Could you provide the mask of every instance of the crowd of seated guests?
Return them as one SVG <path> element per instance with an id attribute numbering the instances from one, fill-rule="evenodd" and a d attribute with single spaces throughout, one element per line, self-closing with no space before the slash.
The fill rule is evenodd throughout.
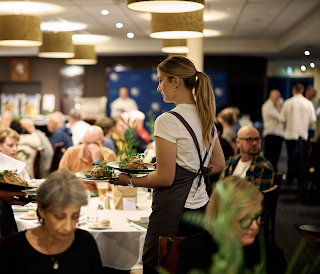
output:
<path id="1" fill-rule="evenodd" d="M 0 151 L 16 159 L 19 149 L 29 155 L 28 150 L 23 146 L 29 146 L 30 151 L 40 146 L 44 147 L 44 151 L 49 152 L 44 170 L 44 174 L 48 175 L 55 143 L 63 142 L 65 149 L 62 154 L 59 166 L 59 170 L 66 168 L 74 173 L 91 169 L 92 165 L 99 163 L 104 159 L 108 161 L 119 160 L 118 155 L 125 154 L 125 135 L 128 125 L 134 132 L 134 139 L 138 141 L 137 152 L 142 153 L 147 149 L 150 142 L 150 135 L 143 126 L 145 115 L 139 111 L 133 111 L 129 113 L 123 113 L 121 117 L 108 118 L 104 117 L 97 119 L 94 125 L 87 128 L 81 137 L 77 138 L 78 144 L 73 143 L 72 135 L 76 134 L 75 125 L 84 125 L 80 113 L 74 110 L 70 112 L 69 129 L 65 124 L 65 116 L 60 112 L 55 112 L 49 115 L 48 130 L 51 135 L 49 140 L 42 131 L 36 130 L 32 120 L 23 118 L 19 121 L 10 122 L 13 129 L 0 131 Z M 270 188 L 273 183 L 273 167 L 260 153 L 261 149 L 261 138 L 259 132 L 252 126 L 241 127 L 237 133 L 232 127 L 237 121 L 235 110 L 227 109 L 219 114 L 219 121 L 216 125 L 218 135 L 225 157 L 225 169 L 220 175 L 221 180 L 231 175 L 236 175 L 249 181 L 261 191 Z M 36 251 L 43 251 L 42 247 L 33 244 L 31 237 L 38 237 L 35 230 L 35 235 L 25 233 L 13 240 L 29 242 L 29 246 Z M 259 229 L 259 216 L 251 213 L 257 218 L 251 220 L 250 227 L 241 229 L 249 229 L 252 225 L 256 226 L 252 243 L 246 245 L 258 247 L 254 239 Z M 22 177 L 32 175 L 32 155 L 27 162 L 27 166 Z M 91 191 L 96 191 L 95 183 L 83 181 L 85 188 Z M 186 273 L 184 264 L 187 260 L 183 258 L 178 264 L 179 273 Z M 66 204 L 63 208 L 58 208 L 67 217 L 69 208 L 75 206 Z M 57 247 L 58 251 L 67 252 L 72 246 L 70 239 L 69 246 Z M 67 171 L 58 171 L 53 178 L 60 176 L 70 176 Z M 209 229 L 202 237 L 209 243 L 210 233 Z M 50 216 L 50 212 L 44 208 L 40 211 L 43 216 Z M 59 264 L 60 256 L 53 256 L 52 262 Z M 200 261 L 201 268 L 205 270 L 207 261 Z M 261 258 L 255 257 L 248 267 L 251 268 L 251 263 L 257 263 Z M 9 141 L 13 144 L 11 150 L 5 150 Z M 43 253 L 48 256 L 58 254 L 52 251 Z M 250 254 L 254 249 L 245 247 L 244 252 L 248 249 Z M 214 242 L 213 247 L 212 252 L 216 252 L 216 246 Z M 77 239 L 73 231 L 73 240 Z M 235 151 L 240 153 L 234 156 Z M 219 180 L 217 175 L 214 181 Z M 47 148 L 49 142 L 51 149 Z M 261 204 L 261 199 L 257 202 Z M 72 214 L 77 214 L 75 210 Z"/>

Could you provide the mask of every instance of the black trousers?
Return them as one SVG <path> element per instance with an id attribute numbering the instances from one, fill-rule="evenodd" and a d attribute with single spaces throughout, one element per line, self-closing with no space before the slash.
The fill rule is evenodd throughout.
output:
<path id="1" fill-rule="evenodd" d="M 297 142 L 297 140 L 286 140 L 287 150 L 288 157 L 287 164 L 288 168 L 287 173 L 287 181 L 288 183 L 292 183 L 294 178 L 293 169 L 293 158 L 295 149 Z"/>
<path id="2" fill-rule="evenodd" d="M 273 135 L 267 135 L 264 140 L 265 141 L 264 152 L 264 157 L 271 162 L 272 165 L 275 172 L 279 171 L 277 167 L 281 151 L 283 138 L 279 136 Z"/>

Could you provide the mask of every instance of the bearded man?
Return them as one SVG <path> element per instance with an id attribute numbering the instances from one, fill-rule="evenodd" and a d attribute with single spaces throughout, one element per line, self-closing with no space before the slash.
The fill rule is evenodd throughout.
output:
<path id="1" fill-rule="evenodd" d="M 224 170 L 220 175 L 220 179 L 224 178 L 231 175 L 235 175 L 248 180 L 255 184 L 259 189 L 261 191 L 271 188 L 273 184 L 273 168 L 271 163 L 264 157 L 260 155 L 261 147 L 261 138 L 259 133 L 257 129 L 251 126 L 246 126 L 241 128 L 240 128 L 237 134 L 236 144 L 240 152 L 240 154 L 229 158 L 226 162 Z"/>

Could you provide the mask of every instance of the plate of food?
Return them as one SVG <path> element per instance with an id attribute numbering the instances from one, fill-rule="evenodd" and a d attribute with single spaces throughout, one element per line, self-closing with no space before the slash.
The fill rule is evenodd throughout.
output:
<path id="1" fill-rule="evenodd" d="M 142 158 L 138 156 L 132 156 L 126 158 L 121 161 L 119 161 L 109 162 L 107 165 L 112 168 L 118 170 L 122 172 L 136 174 L 142 174 L 152 172 L 156 170 L 155 166 L 151 163 L 147 163 L 143 162 L 143 158 Z"/>
<path id="2" fill-rule="evenodd" d="M 103 220 L 99 222 L 94 223 L 90 225 L 88 225 L 88 228 L 91 229 L 101 230 L 106 229 L 112 229 L 112 227 L 110 225 L 110 221 L 106 219 Z"/>
<path id="3" fill-rule="evenodd" d="M 119 178 L 119 177 L 115 171 L 104 163 L 100 162 L 100 163 L 92 167 L 92 169 L 87 171 L 83 171 L 75 173 L 76 176 L 80 179 L 88 181 L 97 182 L 108 182 L 113 181 Z"/>
<path id="4" fill-rule="evenodd" d="M 38 219 L 36 212 L 32 210 L 30 210 L 24 214 L 18 217 L 21 219 L 29 220 L 33 220 Z"/>
<path id="5" fill-rule="evenodd" d="M 7 170 L 0 173 L 0 189 L 3 189 L 15 191 L 19 191 L 27 189 L 31 189 L 35 188 L 33 186 L 29 186 L 28 183 L 17 174 Z"/>

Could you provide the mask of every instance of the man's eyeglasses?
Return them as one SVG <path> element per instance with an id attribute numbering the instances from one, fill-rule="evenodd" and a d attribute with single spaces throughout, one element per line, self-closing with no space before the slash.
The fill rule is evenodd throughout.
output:
<path id="1" fill-rule="evenodd" d="M 250 217 L 245 217 L 240 220 L 239 221 L 241 229 L 248 229 L 252 224 L 255 219 L 256 221 L 259 226 L 264 224 L 264 223 L 266 219 L 266 215 L 264 214 L 260 214 L 252 218 Z"/>
<path id="2" fill-rule="evenodd" d="M 255 141 L 258 143 L 262 142 L 261 141 L 261 137 L 257 137 L 255 138 L 239 138 L 240 140 L 244 140 L 248 143 L 251 144 Z"/>

